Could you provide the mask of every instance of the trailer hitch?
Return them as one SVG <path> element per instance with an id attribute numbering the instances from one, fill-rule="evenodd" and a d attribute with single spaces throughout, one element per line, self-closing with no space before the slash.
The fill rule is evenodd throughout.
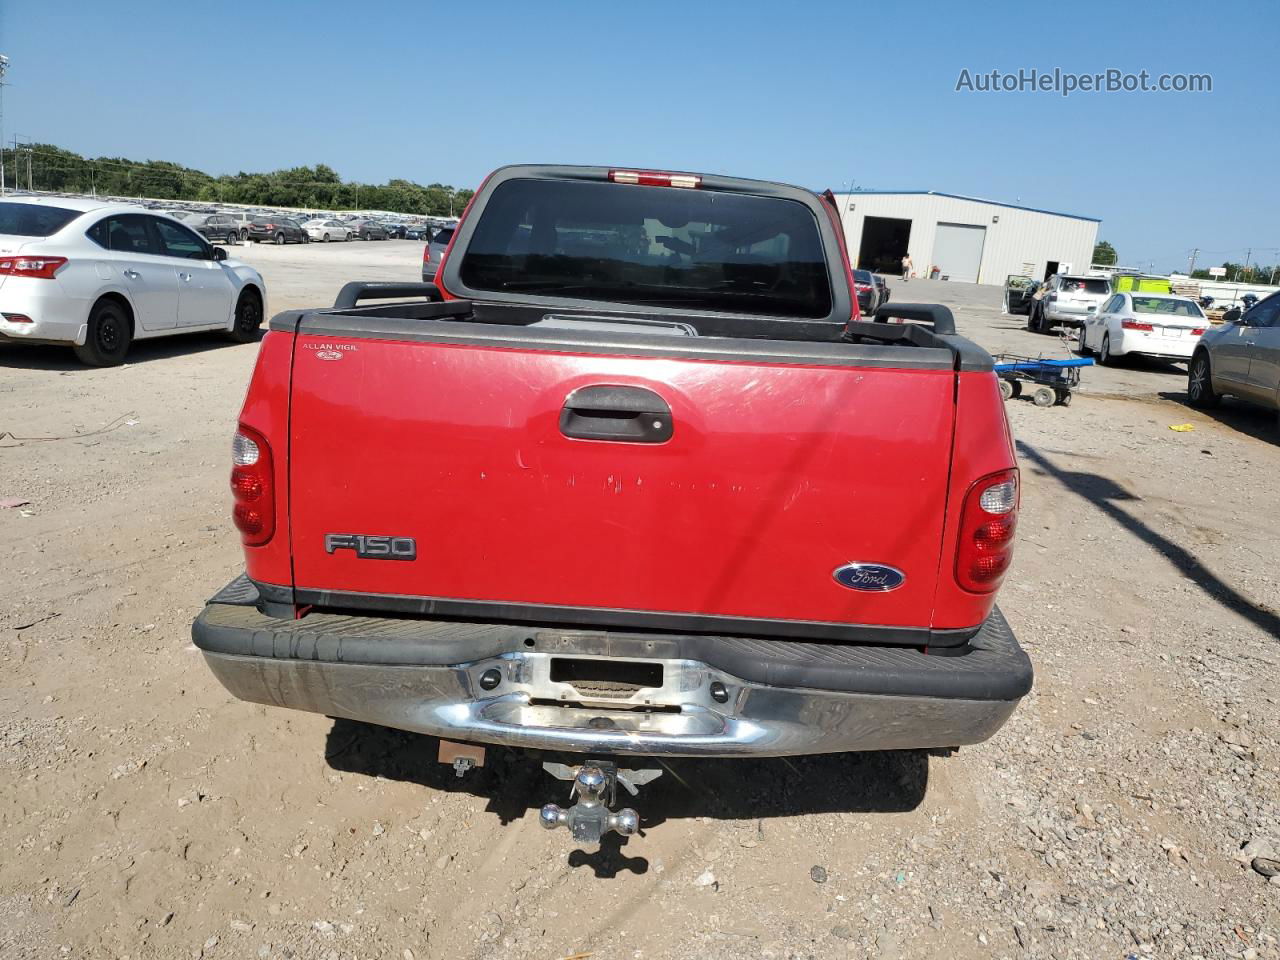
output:
<path id="1" fill-rule="evenodd" d="M 614 811 L 610 809 L 616 801 L 616 787 L 619 782 L 633 796 L 638 795 L 638 788 L 662 775 L 662 769 L 619 770 L 615 762 L 589 759 L 576 769 L 558 762 L 545 762 L 542 767 L 559 780 L 573 781 L 569 799 L 578 799 L 574 805 L 566 809 L 554 803 L 544 804 L 539 813 L 539 821 L 544 828 L 553 829 L 563 826 L 568 828 L 574 840 L 582 843 L 599 844 L 605 832 L 614 831 L 626 838 L 638 832 L 640 821 L 638 813 L 630 807 Z"/>

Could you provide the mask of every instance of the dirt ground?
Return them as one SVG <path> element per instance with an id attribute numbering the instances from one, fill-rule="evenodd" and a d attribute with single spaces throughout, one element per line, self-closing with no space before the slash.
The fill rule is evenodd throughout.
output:
<path id="1" fill-rule="evenodd" d="M 237 702 L 218 686 L 189 641 L 189 623 L 207 597 L 241 570 L 227 490 L 229 440 L 257 347 L 194 336 L 137 344 L 126 367 L 80 369 L 67 351 L 35 348 L 0 355 L 0 496 L 30 500 L 29 506 L 0 510 L 0 958 L 578 958 L 1073 957 L 1280 957 L 1280 890 L 1242 856 L 1280 847 L 1280 685 L 1276 418 L 1229 403 L 1210 418 L 1182 405 L 1183 368 L 1156 363 L 1086 371 L 1086 388 L 1069 409 L 1009 403 L 1023 469 L 1024 497 L 1017 560 L 1000 602 L 1037 668 L 1036 688 L 993 741 L 946 758 L 900 753 L 680 765 L 640 795 L 645 834 L 589 854 L 536 824 L 536 807 L 566 790 L 515 755 L 491 751 L 489 766 L 460 781 L 436 762 L 430 739 Z M 391 243 L 236 249 L 266 274 L 271 311 L 328 303 L 346 279 L 416 279 L 421 245 Z M 993 350 L 1059 350 L 998 312 L 999 289 L 914 281 L 893 297 L 954 303 L 962 330 Z"/>

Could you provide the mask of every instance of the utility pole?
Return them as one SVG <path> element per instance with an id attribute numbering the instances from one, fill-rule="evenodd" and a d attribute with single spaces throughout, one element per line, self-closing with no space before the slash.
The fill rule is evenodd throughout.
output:
<path id="1" fill-rule="evenodd" d="M 4 80 L 9 64 L 8 56 L 0 55 L 0 197 L 5 194 L 5 174 L 3 144 L 3 92 L 5 84 Z"/>
<path id="2" fill-rule="evenodd" d="M 1242 275 L 1247 272 L 1252 250 L 1248 247 L 1246 254 L 1246 256 L 1243 267 L 1241 269 L 1240 274 Z M 1237 278 L 1239 280 L 1239 274 Z"/>
<path id="3" fill-rule="evenodd" d="M 1194 248 L 1190 255 L 1188 267 L 1188 276 L 1191 276 L 1194 272 L 1195 263 L 1199 252 L 1199 248 Z"/>

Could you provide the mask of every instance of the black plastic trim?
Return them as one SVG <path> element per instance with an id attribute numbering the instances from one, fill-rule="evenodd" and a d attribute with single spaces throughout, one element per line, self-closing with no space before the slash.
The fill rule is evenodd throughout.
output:
<path id="1" fill-rule="evenodd" d="M 569 656 L 598 656 L 697 660 L 748 682 L 771 686 L 872 694 L 1003 701 L 1015 700 L 1029 692 L 1033 678 L 1032 665 L 997 608 L 967 644 L 940 657 L 913 648 L 838 644 L 714 635 L 559 629 L 518 625 L 315 613 L 300 620 L 268 617 L 251 606 L 211 602 L 192 624 L 194 645 L 211 654 L 347 664 L 437 667 L 457 666 L 507 654 L 530 651 Z"/>
<path id="2" fill-rule="evenodd" d="M 965 644 L 980 627 L 948 630 L 812 621 L 770 619 L 609 608 L 567 606 L 351 592 L 294 587 L 295 602 L 329 611 L 390 613 L 503 622 L 706 633 L 730 633 L 772 638 L 776 637 L 896 646 L 955 646 Z"/>
<path id="3" fill-rule="evenodd" d="M 419 319 L 361 314 L 308 313 L 296 323 L 296 334 L 362 339 L 386 339 L 407 342 L 446 343 L 537 351 L 660 357 L 733 362 L 786 363 L 820 366 L 875 367 L 907 369 L 953 369 L 956 363 L 951 349 L 940 343 L 937 348 L 867 346 L 849 343 L 789 341 L 673 336 L 625 331 L 574 330 L 446 321 L 424 323 Z"/>
<path id="4" fill-rule="evenodd" d="M 567 397 L 560 413 L 559 427 L 563 436 L 580 440 L 634 443 L 665 443 L 671 439 L 674 427 L 670 407 L 658 394 L 646 388 L 628 385 L 598 384 L 576 389 Z"/>
<path id="5" fill-rule="evenodd" d="M 351 281 L 342 287 L 334 302 L 334 309 L 344 309 L 354 307 L 358 301 L 372 299 L 423 298 L 429 301 L 442 301 L 442 295 L 434 283 L 424 282 L 395 282 Z"/>
<path id="6" fill-rule="evenodd" d="M 594 319 L 617 316 L 616 330 L 575 329 L 565 324 L 547 328 L 536 325 L 547 313 L 545 308 L 527 304 L 500 304 L 466 301 L 429 302 L 420 300 L 351 308 L 340 312 L 331 309 L 283 312 L 271 320 L 269 329 L 287 333 L 412 342 L 471 343 L 475 345 L 566 352 L 632 355 L 654 355 L 721 360 L 926 369 L 953 368 L 962 372 L 991 372 L 994 362 L 986 350 L 962 336 L 936 333 L 927 326 L 856 321 L 848 324 L 671 313 L 666 319 L 694 327 L 699 336 L 674 338 L 667 332 L 646 331 L 641 325 L 656 318 L 596 309 L 584 314 Z"/>
<path id="7" fill-rule="evenodd" d="M 894 302 L 880 305 L 875 312 L 875 322 L 884 323 L 893 318 L 929 323 L 937 335 L 951 335 L 956 333 L 954 315 L 949 308 L 941 304 L 907 303 Z"/>

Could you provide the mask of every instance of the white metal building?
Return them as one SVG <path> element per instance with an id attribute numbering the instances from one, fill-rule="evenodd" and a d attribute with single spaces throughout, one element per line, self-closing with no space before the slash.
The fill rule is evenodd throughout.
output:
<path id="1" fill-rule="evenodd" d="M 928 191 L 857 191 L 838 195 L 851 260 L 856 267 L 892 275 L 901 272 L 901 257 L 909 252 L 915 276 L 927 277 L 935 266 L 941 277 L 964 282 L 1003 284 L 1009 274 L 1022 274 L 1041 279 L 1055 272 L 1089 269 L 1100 223 L 1096 218 L 1040 210 L 1011 204 Z"/>

